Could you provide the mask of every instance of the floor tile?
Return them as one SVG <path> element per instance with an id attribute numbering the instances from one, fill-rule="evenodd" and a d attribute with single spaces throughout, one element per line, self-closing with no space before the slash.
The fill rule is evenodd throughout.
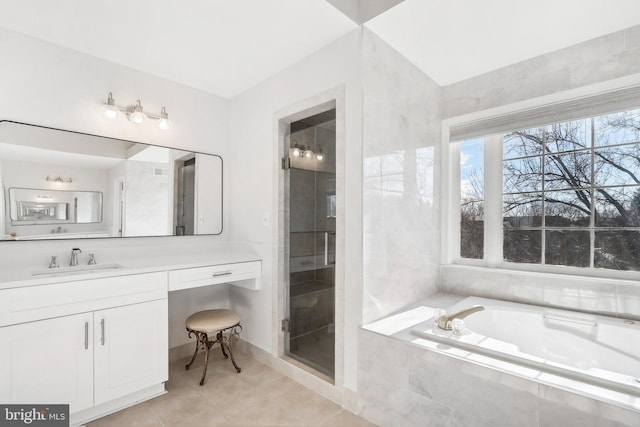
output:
<path id="1" fill-rule="evenodd" d="M 190 361 L 190 357 L 171 362 L 169 368 L 169 380 L 166 385 L 168 393 L 151 400 L 92 422 L 88 427 L 231 427 L 296 427 L 311 426 L 334 427 L 372 427 L 371 423 L 343 409 L 335 403 L 323 397 L 247 355 L 238 351 L 234 355 L 238 364 L 242 369 L 242 373 L 237 373 L 228 359 L 224 359 L 217 347 L 210 355 L 205 385 L 200 386 L 204 356 L 200 354 L 190 369 L 185 371 L 185 365 Z"/>

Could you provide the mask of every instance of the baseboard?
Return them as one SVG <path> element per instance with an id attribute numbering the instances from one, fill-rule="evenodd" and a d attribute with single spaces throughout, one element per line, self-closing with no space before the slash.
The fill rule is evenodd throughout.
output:
<path id="1" fill-rule="evenodd" d="M 192 356 L 195 349 L 195 342 L 196 341 L 177 346 L 169 349 L 169 353 L 168 358 L 169 358 L 169 362 L 173 362 L 187 357 Z"/>
<path id="2" fill-rule="evenodd" d="M 83 426 L 89 422 L 94 420 L 100 418 L 142 402 L 146 401 L 166 393 L 164 382 L 133 393 L 87 409 L 70 415 L 70 425 L 73 427 Z"/>

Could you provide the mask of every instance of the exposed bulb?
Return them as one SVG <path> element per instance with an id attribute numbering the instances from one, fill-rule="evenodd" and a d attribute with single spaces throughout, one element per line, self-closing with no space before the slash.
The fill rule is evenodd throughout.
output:
<path id="1" fill-rule="evenodd" d="M 309 145 L 306 150 L 304 152 L 304 157 L 306 158 L 310 158 L 314 157 L 314 152 L 310 149 Z"/>
<path id="2" fill-rule="evenodd" d="M 317 155 L 316 153 L 316 158 L 318 161 L 322 161 L 324 158 L 324 157 L 323 153 L 318 153 Z"/>
<path id="3" fill-rule="evenodd" d="M 166 111 L 165 107 L 162 107 L 161 113 L 161 117 L 158 123 L 158 127 L 163 130 L 167 130 L 171 128 L 173 126 L 168 118 L 168 114 Z"/>
<path id="4" fill-rule="evenodd" d="M 303 150 L 301 150 L 298 144 L 297 140 L 294 139 L 291 141 L 293 144 L 290 149 L 290 155 L 294 156 L 295 157 L 301 157 L 303 154 Z"/>
<path id="5" fill-rule="evenodd" d="M 135 107 L 134 106 L 134 110 L 130 115 L 129 120 L 134 123 L 137 124 L 141 124 L 145 122 L 146 116 L 143 112 L 143 109 L 141 105 L 140 100 L 137 100 L 137 103 Z"/>
<path id="6" fill-rule="evenodd" d="M 108 119 L 112 120 L 118 117 L 118 116 L 120 112 L 117 106 L 116 105 L 111 92 L 109 92 L 108 96 L 107 103 L 105 106 L 105 115 Z"/>

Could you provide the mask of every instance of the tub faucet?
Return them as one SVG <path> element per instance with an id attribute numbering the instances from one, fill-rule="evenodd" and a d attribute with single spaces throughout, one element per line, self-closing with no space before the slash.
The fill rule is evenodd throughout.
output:
<path id="1" fill-rule="evenodd" d="M 71 252 L 70 266 L 77 266 L 78 264 L 78 254 L 82 253 L 81 249 L 79 248 L 73 248 Z"/>
<path id="2" fill-rule="evenodd" d="M 440 316 L 437 320 L 437 325 L 440 329 L 447 330 L 452 330 L 451 321 L 457 318 L 461 319 L 467 316 L 476 312 L 481 311 L 485 309 L 482 305 L 476 305 L 451 315 L 444 315 Z"/>

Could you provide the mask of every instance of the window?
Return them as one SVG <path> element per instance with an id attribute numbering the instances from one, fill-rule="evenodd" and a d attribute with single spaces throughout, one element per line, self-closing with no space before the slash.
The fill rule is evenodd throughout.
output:
<path id="1" fill-rule="evenodd" d="M 460 191 L 459 256 L 463 259 L 485 259 L 489 247 L 499 260 L 515 263 L 640 271 L 640 109 L 626 111 L 504 132 L 496 136 L 467 139 L 455 145 L 459 151 L 459 187 Z M 493 223 L 501 232 L 487 233 L 487 223 Z M 502 171 L 501 176 L 491 178 L 492 171 Z"/>

